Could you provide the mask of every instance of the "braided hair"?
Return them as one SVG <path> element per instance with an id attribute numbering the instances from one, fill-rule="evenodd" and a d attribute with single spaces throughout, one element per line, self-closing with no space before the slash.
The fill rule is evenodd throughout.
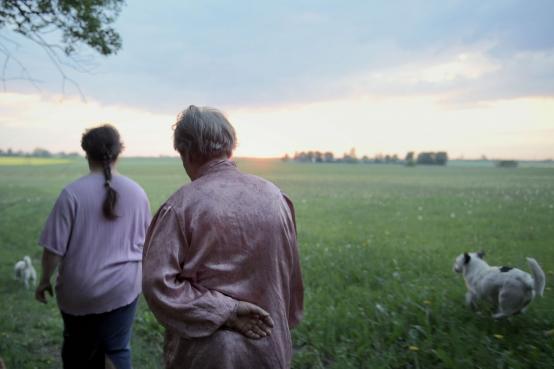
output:
<path id="1" fill-rule="evenodd" d="M 116 219 L 115 206 L 117 202 L 118 195 L 116 190 L 111 185 L 112 176 L 111 169 L 112 163 L 116 161 L 123 148 L 118 131 L 112 126 L 107 124 L 102 126 L 93 128 L 86 130 L 82 137 L 81 146 L 86 153 L 89 160 L 102 165 L 105 182 L 104 183 L 106 194 L 102 209 L 105 217 L 110 220 Z"/>

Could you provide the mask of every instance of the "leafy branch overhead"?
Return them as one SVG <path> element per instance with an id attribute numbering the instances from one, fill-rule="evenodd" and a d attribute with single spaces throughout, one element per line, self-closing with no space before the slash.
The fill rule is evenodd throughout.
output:
<path id="1" fill-rule="evenodd" d="M 70 56 L 76 52 L 76 46 L 80 43 L 84 43 L 102 55 L 108 55 L 116 53 L 121 47 L 121 37 L 111 26 L 120 12 L 124 0 L 0 0 L 0 29 L 6 27 L 46 47 L 56 50 L 62 50 L 65 55 Z M 53 44 L 46 42 L 42 36 L 55 31 L 61 32 L 59 43 Z"/>

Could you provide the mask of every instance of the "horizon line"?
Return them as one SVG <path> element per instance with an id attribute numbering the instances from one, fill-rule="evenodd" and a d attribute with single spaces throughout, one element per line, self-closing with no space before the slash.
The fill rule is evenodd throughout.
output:
<path id="1" fill-rule="evenodd" d="M 496 161 L 511 160 L 533 162 L 543 162 L 554 161 L 554 157 L 547 157 L 531 159 L 512 157 L 497 157 L 485 155 L 478 157 L 465 157 L 462 153 L 454 157 L 449 157 L 447 161 Z M 0 148 L 1 152 L 0 157 L 42 157 L 32 155 L 32 151 L 25 151 L 21 149 L 15 149 L 11 148 L 5 149 Z M 262 156 L 248 155 L 232 156 L 233 159 L 266 159 L 281 160 L 287 156 L 289 161 L 294 161 L 293 154 L 286 152 L 279 156 Z M 179 158 L 179 154 L 135 154 L 127 155 L 124 151 L 119 157 L 132 158 Z M 77 151 L 51 151 L 42 147 L 38 147 L 32 150 L 39 149 L 43 149 L 49 152 L 52 157 L 63 157 L 62 153 L 69 157 L 76 156 L 83 158 L 85 157 L 84 153 Z M 379 155 L 390 155 L 381 153 L 373 156 L 365 155 L 357 155 L 356 158 L 361 161 L 365 156 L 370 160 L 374 159 Z M 332 151 L 308 150 L 301 150 L 294 153 L 309 152 L 322 152 L 320 153 L 330 152 L 336 154 Z M 433 150 L 426 150 L 420 151 L 410 150 L 407 152 L 414 152 L 415 155 L 425 152 L 433 152 Z M 11 149 L 13 154 L 20 153 L 17 155 L 6 155 L 8 149 Z M 396 154 L 401 162 L 406 159 Z M 341 159 L 341 156 L 335 156 L 336 159 Z M 447 150 L 440 150 L 448 153 Z"/>

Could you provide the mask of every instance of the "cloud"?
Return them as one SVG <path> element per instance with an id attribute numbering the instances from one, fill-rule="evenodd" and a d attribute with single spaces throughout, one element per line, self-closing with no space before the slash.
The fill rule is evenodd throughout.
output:
<path id="1" fill-rule="evenodd" d="M 533 96 L 553 96 L 552 56 L 554 52 L 554 22 L 550 21 L 554 10 L 553 1 L 455 1 L 428 0 L 373 2 L 362 1 L 323 2 L 314 0 L 273 2 L 240 1 L 168 2 L 163 5 L 147 1 L 132 1 L 123 11 L 117 26 L 123 36 L 124 48 L 118 56 L 99 60 L 94 74 L 72 74 L 87 96 L 104 103 L 119 103 L 161 113 L 175 113 L 190 103 L 213 105 L 227 108 L 283 105 L 344 98 L 362 93 L 380 95 L 414 95 L 443 94 L 445 101 L 456 103 Z M 36 52 L 25 52 L 24 59 L 45 81 L 42 85 L 46 91 L 60 93 L 60 78 Z M 17 84 L 15 90 L 28 89 Z M 76 92 L 68 85 L 69 94 Z"/>
<path id="2" fill-rule="evenodd" d="M 425 58 L 404 65 L 376 70 L 369 70 L 364 73 L 350 76 L 343 82 L 345 86 L 356 86 L 354 94 L 372 94 L 378 96 L 407 96 L 430 95 L 440 96 L 445 103 L 454 104 L 475 103 L 505 99 L 535 96 L 554 96 L 554 52 L 524 52 L 515 54 L 509 59 L 492 57 L 489 53 L 479 50 L 469 50 L 463 51 L 455 49 L 447 51 L 447 55 L 436 54 L 434 58 Z"/>

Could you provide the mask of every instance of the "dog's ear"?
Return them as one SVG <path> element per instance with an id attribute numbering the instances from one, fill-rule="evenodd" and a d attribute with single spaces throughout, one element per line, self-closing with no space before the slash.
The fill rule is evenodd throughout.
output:
<path id="1" fill-rule="evenodd" d="M 468 264 L 471 258 L 469 254 L 466 252 L 464 252 L 464 264 Z"/>
<path id="2" fill-rule="evenodd" d="M 478 252 L 477 255 L 480 259 L 483 259 L 486 254 L 485 251 L 481 250 L 483 251 Z"/>

